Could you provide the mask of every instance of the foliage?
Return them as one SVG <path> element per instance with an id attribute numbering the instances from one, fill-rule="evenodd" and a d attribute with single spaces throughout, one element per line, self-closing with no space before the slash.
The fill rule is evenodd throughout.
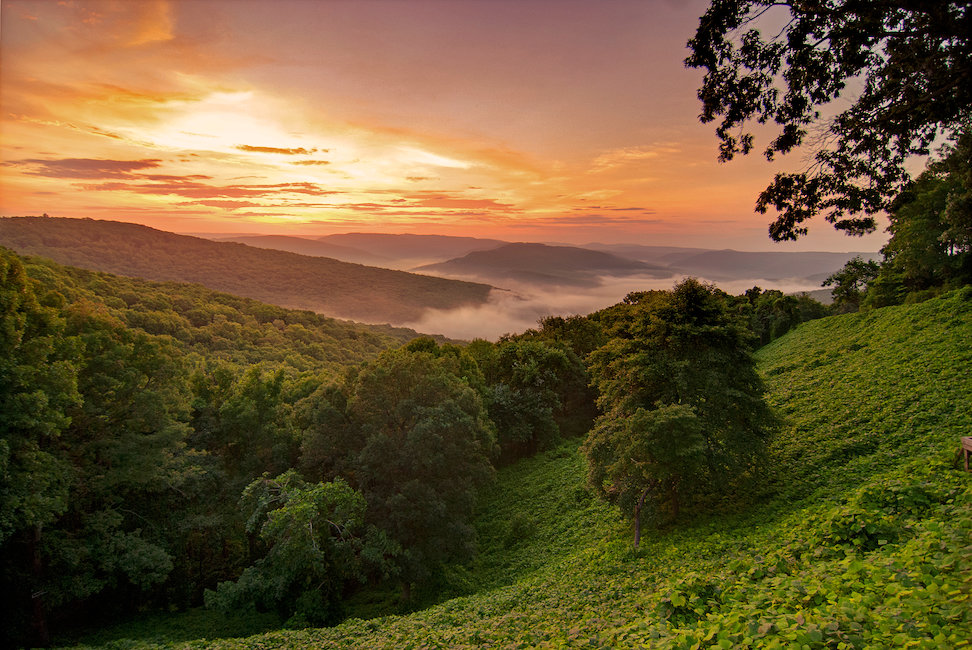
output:
<path id="1" fill-rule="evenodd" d="M 38 305 L 20 260 L 0 248 L 0 350 L 0 451 L 0 546 L 17 531 L 43 527 L 67 509 L 69 471 L 65 463 L 53 451 L 57 439 L 71 421 L 65 410 L 78 401 L 77 384 L 77 350 L 73 340 L 65 336 L 63 319 L 58 318 L 55 310 Z"/>
<path id="2" fill-rule="evenodd" d="M 942 158 L 929 164 L 926 170 L 897 196 L 889 210 L 891 238 L 882 250 L 883 258 L 879 271 L 869 284 L 865 305 L 882 306 L 923 299 L 951 288 L 972 283 L 972 164 L 972 134 L 965 134 Z"/>
<path id="3" fill-rule="evenodd" d="M 795 173 L 778 173 L 756 202 L 757 211 L 764 213 L 771 207 L 780 212 L 768 230 L 775 241 L 793 240 L 807 232 L 804 221 L 818 214 L 847 234 L 858 235 L 875 229 L 874 215 L 886 208 L 908 178 L 903 164 L 912 155 L 927 155 L 930 144 L 941 134 L 954 137 L 972 125 L 972 61 L 968 3 L 954 0 L 925 4 L 902 2 L 860 3 L 842 0 L 826 3 L 779 3 L 766 0 L 714 0 L 700 21 L 685 65 L 706 70 L 699 92 L 703 123 L 719 119 L 720 161 L 730 160 L 737 154 L 748 154 L 754 147 L 754 134 L 746 130 L 748 122 L 775 123 L 780 131 L 764 150 L 768 160 L 801 146 L 811 137 L 816 150 L 808 169 Z M 848 106 L 831 117 L 821 114 L 855 91 L 858 83 L 862 86 Z"/>
<path id="4" fill-rule="evenodd" d="M 27 258 L 23 262 L 28 275 L 39 284 L 37 293 L 60 305 L 84 301 L 111 315 L 130 328 L 150 334 L 172 337 L 182 349 L 208 359 L 247 365 L 263 362 L 284 364 L 300 371 L 339 372 L 345 367 L 371 359 L 383 350 L 401 345 L 419 336 L 414 330 L 361 324 L 338 320 L 310 312 L 286 309 L 188 284 L 151 282 L 63 266 L 38 258 Z"/>
<path id="5" fill-rule="evenodd" d="M 671 291 L 633 295 L 603 315 L 611 340 L 590 355 L 592 377 L 600 391 L 600 402 L 605 414 L 598 419 L 584 447 L 590 463 L 589 483 L 599 494 L 616 502 L 635 520 L 635 543 L 639 541 L 641 508 L 645 505 L 655 514 L 677 516 L 683 495 L 729 490 L 732 483 L 754 469 L 773 427 L 773 418 L 763 398 L 764 389 L 751 356 L 749 334 L 727 308 L 724 298 L 713 288 L 688 278 Z"/>
<path id="6" fill-rule="evenodd" d="M 764 345 L 788 332 L 802 322 L 823 317 L 830 314 L 829 308 L 806 294 L 792 295 L 784 294 L 778 290 L 763 290 L 758 287 L 753 287 L 737 298 L 731 306 L 743 315 L 748 314 L 749 328 L 757 338 L 759 345 Z"/>
<path id="7" fill-rule="evenodd" d="M 832 317 L 806 323 L 757 352 L 773 406 L 785 412 L 788 423 L 770 447 L 774 468 L 767 501 L 743 515 L 714 514 L 677 529 L 655 531 L 634 553 L 610 510 L 580 490 L 586 469 L 566 446 L 499 470 L 497 484 L 485 492 L 480 518 L 482 590 L 409 615 L 349 620 L 333 628 L 279 631 L 243 639 L 201 639 L 167 644 L 158 630 L 117 643 L 115 647 L 239 648 L 350 647 L 611 647 L 618 648 L 765 647 L 962 647 L 972 635 L 968 577 L 972 571 L 968 545 L 972 527 L 972 493 L 967 475 L 952 464 L 959 435 L 972 435 L 972 415 L 965 406 L 972 389 L 968 372 L 972 352 L 965 343 L 972 334 L 972 294 L 966 289 L 924 303 Z M 533 522 L 528 536 L 507 547 L 505 523 L 523 519 Z"/>
<path id="8" fill-rule="evenodd" d="M 341 618 L 343 585 L 347 580 L 364 578 L 361 556 L 367 554 L 375 555 L 375 549 L 365 550 L 364 515 L 366 504 L 364 498 L 340 479 L 331 483 L 310 484 L 300 479 L 296 471 L 290 470 L 272 479 L 266 475 L 250 484 L 243 493 L 241 504 L 248 513 L 247 530 L 252 533 L 257 532 L 268 547 L 266 555 L 244 571 L 236 582 L 222 582 L 217 590 L 206 593 L 207 605 L 228 612 L 244 607 L 275 611 L 291 625 L 333 624 Z M 371 530 L 371 539 L 388 547 L 387 539 Z"/>
<path id="9" fill-rule="evenodd" d="M 385 532 L 403 549 L 397 561 L 407 601 L 411 583 L 425 581 L 445 563 L 472 559 L 475 535 L 470 523 L 477 488 L 489 480 L 492 470 L 489 460 L 495 441 L 478 394 L 471 385 L 482 382 L 470 373 L 478 372 L 474 361 L 459 349 L 449 345 L 440 348 L 428 338 L 406 348 L 384 353 L 371 364 L 348 376 L 344 388 L 320 388 L 300 406 L 305 416 L 304 445 L 307 471 L 326 480 L 342 476 L 365 496 L 368 504 L 368 521 Z M 307 459 L 334 458 L 319 466 Z M 328 450 L 325 455 L 314 450 Z"/>
<path id="10" fill-rule="evenodd" d="M 23 642 L 32 626 L 35 642 L 44 643 L 48 617 L 59 624 L 116 617 L 147 606 L 199 604 L 204 589 L 236 577 L 255 558 L 235 503 L 242 488 L 264 472 L 281 473 L 296 463 L 299 444 L 293 422 L 293 405 L 314 391 L 323 375 L 414 336 L 414 332 L 349 324 L 305 312 L 290 311 L 188 285 L 162 285 L 62 267 L 49 262 L 21 259 L 1 250 L 3 356 L 0 360 L 0 480 L 4 486 L 0 503 L 0 574 L 9 587 L 10 603 L 3 614 L 4 643 Z M 236 364 L 262 362 L 245 369 Z"/>
<path id="11" fill-rule="evenodd" d="M 872 260 L 865 260 L 859 256 L 855 256 L 845 264 L 843 268 L 827 277 L 821 285 L 825 287 L 833 286 L 832 293 L 834 308 L 840 313 L 854 312 L 858 310 L 865 295 L 868 286 L 879 274 L 880 264 Z"/>
<path id="12" fill-rule="evenodd" d="M 483 373 L 485 385 L 483 393 L 488 415 L 496 428 L 501 464 L 536 453 L 553 445 L 560 437 L 562 423 L 570 427 L 578 409 L 578 404 L 587 394 L 588 374 L 579 358 L 570 349 L 552 342 L 516 338 L 510 337 L 493 344 L 481 340 L 472 342 L 467 348 Z"/>

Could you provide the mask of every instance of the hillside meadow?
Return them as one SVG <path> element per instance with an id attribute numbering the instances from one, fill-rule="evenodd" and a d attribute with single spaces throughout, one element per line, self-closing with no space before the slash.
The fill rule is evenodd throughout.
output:
<path id="1" fill-rule="evenodd" d="M 972 435 L 972 289 L 967 288 L 921 303 L 808 321 L 758 351 L 759 368 L 769 387 L 769 400 L 786 422 L 772 444 L 769 467 L 740 499 L 685 512 L 676 524 L 648 530 L 637 552 L 632 546 L 630 528 L 612 508 L 594 499 L 585 482 L 586 470 L 576 440 L 499 470 L 496 482 L 481 498 L 476 523 L 481 551 L 474 565 L 454 576 L 449 586 L 455 597 L 417 612 L 368 618 L 368 604 L 355 603 L 359 617 L 330 628 L 273 631 L 246 637 L 225 638 L 199 612 L 144 619 L 81 639 L 80 647 L 143 648 L 558 648 L 562 647 L 639 648 L 757 647 L 784 648 L 968 647 L 972 638 L 972 475 L 962 471 L 958 453 L 959 437 Z"/>

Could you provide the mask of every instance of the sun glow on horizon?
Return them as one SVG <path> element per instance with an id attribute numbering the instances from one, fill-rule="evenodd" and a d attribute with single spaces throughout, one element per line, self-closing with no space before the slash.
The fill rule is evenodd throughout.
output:
<path id="1" fill-rule="evenodd" d="M 725 167 L 716 163 L 712 134 L 696 122 L 693 82 L 679 64 L 684 40 L 645 21 L 642 34 L 624 23 L 631 7 L 654 20 L 658 14 L 626 1 L 595 14 L 576 5 L 562 15 L 533 17 L 554 32 L 505 32 L 502 23 L 485 24 L 476 2 L 441 13 L 425 0 L 353 6 L 284 1 L 274 13 L 266 2 L 49 2 L 6 0 L 0 7 L 3 21 L 0 134 L 0 211 L 5 215 L 41 214 L 126 220 L 182 231 L 318 234 L 350 230 L 455 234 L 538 241 L 615 241 L 653 243 L 752 241 L 749 248 L 766 248 L 765 218 L 752 213 L 752 201 L 769 168 L 756 159 Z M 579 28 L 595 19 L 613 36 L 585 67 L 548 57 L 556 46 L 572 54 Z M 663 102 L 617 70 L 641 70 L 646 55 L 678 65 L 672 71 L 656 60 L 655 68 L 684 86 L 671 86 Z M 347 22 L 385 36 L 383 59 L 367 50 L 377 42 L 349 40 L 337 26 Z M 493 58 L 473 46 L 503 38 L 510 52 Z M 691 26 L 697 11 L 665 9 L 667 20 Z M 652 35 L 673 45 L 650 54 L 637 51 Z M 421 48 L 407 38 L 412 29 L 437 35 Z M 669 111 L 653 117 L 643 105 L 650 97 Z M 452 38 L 452 32 L 466 34 L 469 44 Z M 542 53 L 530 39 L 545 40 Z M 425 11 L 443 22 L 429 24 Z M 271 32 L 286 37 L 268 42 Z"/>

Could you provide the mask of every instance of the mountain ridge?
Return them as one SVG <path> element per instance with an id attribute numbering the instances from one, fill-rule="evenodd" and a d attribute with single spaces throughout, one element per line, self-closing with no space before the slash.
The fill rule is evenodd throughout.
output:
<path id="1" fill-rule="evenodd" d="M 489 285 L 434 277 L 269 249 L 257 248 L 234 242 L 219 242 L 177 234 L 126 222 L 46 217 L 2 217 L 0 221 L 0 243 L 20 253 L 47 257 L 61 264 L 158 281 L 194 282 L 218 290 L 293 309 L 307 309 L 331 316 L 366 322 L 400 324 L 418 320 L 429 309 L 451 309 L 485 304 L 492 289 Z"/>

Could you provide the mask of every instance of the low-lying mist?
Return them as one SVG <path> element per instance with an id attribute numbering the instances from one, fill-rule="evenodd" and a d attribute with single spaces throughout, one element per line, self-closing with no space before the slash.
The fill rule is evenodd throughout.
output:
<path id="1" fill-rule="evenodd" d="M 549 316 L 585 315 L 620 302 L 630 292 L 657 289 L 670 289 L 684 277 L 661 278 L 646 276 L 631 276 L 623 277 L 601 276 L 599 287 L 573 287 L 543 288 L 523 284 L 492 290 L 487 304 L 450 310 L 427 310 L 421 319 L 401 324 L 423 333 L 443 335 L 454 339 L 469 340 L 480 338 L 494 341 L 503 334 L 518 333 L 537 325 L 540 319 Z M 754 286 L 791 293 L 820 289 L 820 285 L 804 278 L 788 279 L 739 279 L 714 283 L 729 294 L 739 294 Z"/>

